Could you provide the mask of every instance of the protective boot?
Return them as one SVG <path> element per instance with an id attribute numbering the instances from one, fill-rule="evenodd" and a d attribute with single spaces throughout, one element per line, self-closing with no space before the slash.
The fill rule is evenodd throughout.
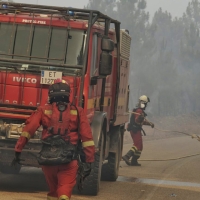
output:
<path id="1" fill-rule="evenodd" d="M 131 166 L 141 166 L 141 164 L 139 164 L 137 160 L 139 159 L 139 156 L 136 156 L 134 154 L 131 160 L 131 164 L 130 162 Z"/>
<path id="2" fill-rule="evenodd" d="M 131 164 L 130 160 L 128 160 L 132 157 L 130 156 L 133 156 L 133 151 L 131 150 L 129 150 L 126 155 L 122 156 L 122 158 L 125 162 L 126 164 L 130 166 Z"/>

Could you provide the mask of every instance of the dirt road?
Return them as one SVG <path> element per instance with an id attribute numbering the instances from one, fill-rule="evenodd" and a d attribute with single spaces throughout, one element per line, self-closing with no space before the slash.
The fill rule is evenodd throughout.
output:
<path id="1" fill-rule="evenodd" d="M 199 171 L 200 163 L 200 155 L 188 157 L 189 158 L 179 159 L 180 157 L 200 153 L 200 142 L 189 137 L 185 136 L 150 140 L 147 136 L 144 140 L 144 150 L 142 154 L 140 162 L 143 166 L 139 167 L 132 167 L 128 166 L 122 161 L 120 164 L 120 176 L 116 182 L 101 182 L 99 195 L 94 197 L 88 196 L 73 195 L 72 200 L 103 200 L 107 199 L 112 200 L 169 200 L 173 199 L 180 200 L 196 200 L 200 199 L 200 175 Z M 24 167 L 19 175 L 8 175 L 0 174 L 0 200 L 37 200 L 46 199 L 47 188 L 44 177 L 40 169 Z M 131 144 L 124 144 L 124 153 L 130 148 Z M 165 159 L 168 161 L 154 161 L 158 159 L 159 160 Z M 169 160 L 172 158 L 177 158 L 177 160 Z M 151 161 L 144 161 L 146 160 L 153 160 Z"/>

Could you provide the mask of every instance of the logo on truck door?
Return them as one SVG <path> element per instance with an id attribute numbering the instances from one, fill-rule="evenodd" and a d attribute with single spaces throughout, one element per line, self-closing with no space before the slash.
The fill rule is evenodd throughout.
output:
<path id="1" fill-rule="evenodd" d="M 34 84 L 37 83 L 37 79 L 35 78 L 27 78 L 17 77 L 13 77 L 13 82 L 21 82 L 30 83 Z"/>

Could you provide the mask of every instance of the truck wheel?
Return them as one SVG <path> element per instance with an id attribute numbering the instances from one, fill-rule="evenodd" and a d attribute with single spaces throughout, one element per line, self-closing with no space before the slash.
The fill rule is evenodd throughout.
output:
<path id="1" fill-rule="evenodd" d="M 6 174 L 19 174 L 19 173 L 21 169 L 21 165 L 18 164 L 14 167 L 7 165 L 0 164 L 0 169 L 1 173 Z"/>
<path id="2" fill-rule="evenodd" d="M 101 180 L 106 181 L 116 181 L 118 177 L 119 165 L 121 158 L 121 145 L 122 141 L 121 138 L 121 134 L 119 134 L 119 137 L 117 145 L 117 149 L 116 153 L 110 152 L 108 158 L 108 162 L 104 164 L 103 163 L 102 169 L 102 173 Z"/>
<path id="3" fill-rule="evenodd" d="M 94 162 L 92 170 L 89 176 L 85 179 L 83 183 L 83 187 L 82 191 L 78 191 L 76 187 L 74 191 L 74 192 L 79 194 L 88 195 L 96 196 L 98 194 L 99 190 L 101 176 L 101 172 L 103 160 L 103 156 L 104 136 L 102 131 L 102 133 L 100 142 L 100 146 L 99 153 L 98 151 L 95 155 L 95 162 Z"/>

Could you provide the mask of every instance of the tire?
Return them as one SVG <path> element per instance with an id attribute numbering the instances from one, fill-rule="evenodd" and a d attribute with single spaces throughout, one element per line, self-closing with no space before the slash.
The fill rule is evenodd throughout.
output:
<path id="1" fill-rule="evenodd" d="M 102 133 L 100 143 L 100 151 L 95 154 L 95 163 L 94 161 L 93 166 L 90 175 L 85 179 L 83 183 L 83 187 L 82 191 L 78 191 L 77 186 L 75 186 L 74 193 L 78 194 L 87 195 L 96 196 L 98 194 L 99 190 L 100 183 L 101 177 L 101 172 L 103 160 L 103 156 L 104 136 L 102 131 Z"/>
<path id="2" fill-rule="evenodd" d="M 14 165 L 12 168 L 12 166 L 0 164 L 0 169 L 1 173 L 6 174 L 19 174 L 19 173 L 21 169 L 21 165 L 17 164 L 14 168 Z"/>
<path id="3" fill-rule="evenodd" d="M 101 180 L 106 181 L 116 181 L 118 177 L 119 166 L 121 158 L 121 152 L 122 154 L 121 149 L 122 151 L 121 145 L 122 141 L 121 136 L 121 134 L 119 134 L 119 137 L 117 145 L 117 152 L 115 153 L 110 152 L 108 158 L 108 162 L 103 165 L 102 168 L 102 173 Z"/>

